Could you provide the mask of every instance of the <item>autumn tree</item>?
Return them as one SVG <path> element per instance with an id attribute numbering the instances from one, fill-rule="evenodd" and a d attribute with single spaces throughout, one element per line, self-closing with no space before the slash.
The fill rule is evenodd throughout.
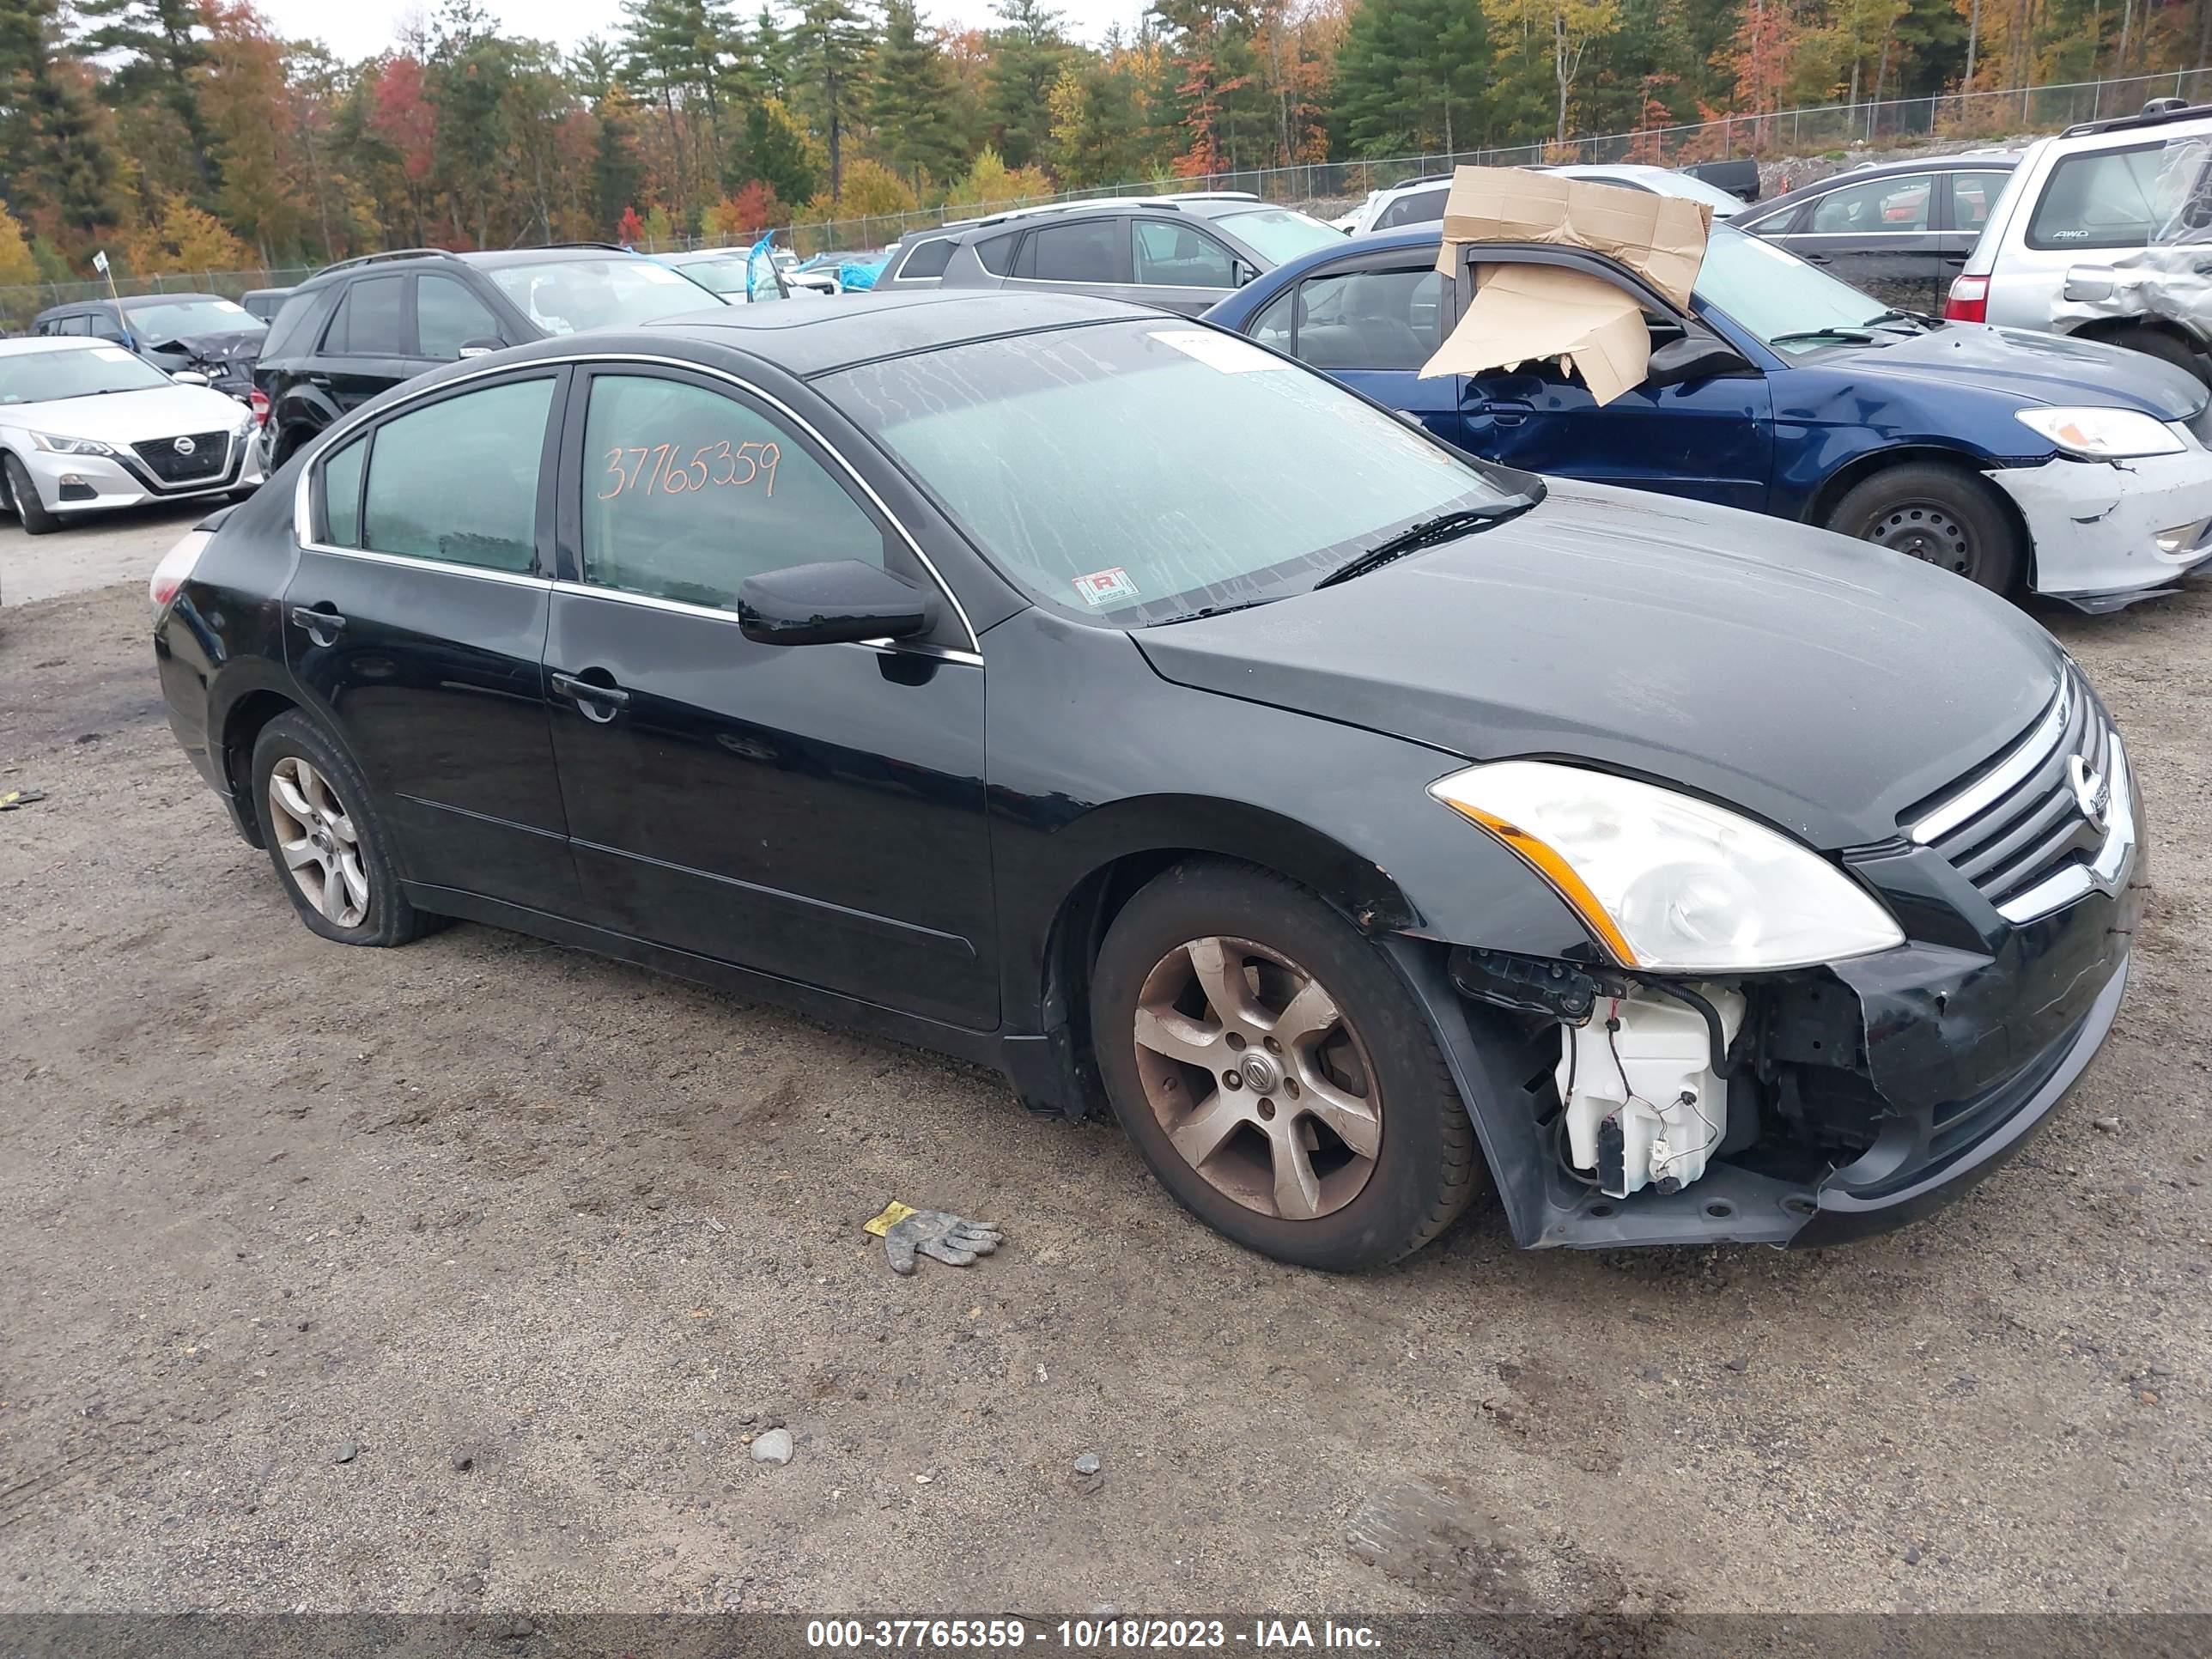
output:
<path id="1" fill-rule="evenodd" d="M 1491 0 L 1491 17 L 1503 29 L 1521 29 L 1534 38 L 1550 61 L 1557 91 L 1555 142 L 1565 141 L 1570 99 L 1586 52 L 1592 41 L 1613 33 L 1620 22 L 1620 0 Z"/>
<path id="2" fill-rule="evenodd" d="M 922 33 L 912 0 L 886 0 L 884 38 L 876 50 L 868 112 L 880 152 L 891 168 L 920 190 L 927 179 L 950 180 L 965 158 L 951 118 L 952 84 L 938 42 Z"/>
<path id="3" fill-rule="evenodd" d="M 247 250 L 217 219 L 179 196 L 164 196 L 148 222 L 130 237 L 125 252 L 131 270 L 140 275 L 174 271 L 234 270 L 248 264 Z"/>

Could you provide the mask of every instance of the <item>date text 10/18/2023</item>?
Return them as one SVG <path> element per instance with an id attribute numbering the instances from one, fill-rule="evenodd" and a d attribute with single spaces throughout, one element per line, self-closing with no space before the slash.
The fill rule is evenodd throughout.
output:
<path id="1" fill-rule="evenodd" d="M 1018 1619 L 836 1619 L 807 1622 L 806 1645 L 840 1653 L 890 1649 L 981 1652 L 1006 1651 L 1030 1645 L 1077 1651 L 1208 1649 L 1374 1650 L 1381 1646 L 1380 1636 L 1367 1626 L 1323 1620 L 1254 1620 L 1242 1623 L 1217 1619 L 1098 1618 L 1045 1621 Z"/>

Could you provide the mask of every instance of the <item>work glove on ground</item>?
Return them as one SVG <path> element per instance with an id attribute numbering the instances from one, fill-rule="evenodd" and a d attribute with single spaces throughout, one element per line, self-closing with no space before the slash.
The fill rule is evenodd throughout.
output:
<path id="1" fill-rule="evenodd" d="M 994 1253 L 1001 1241 L 1001 1233 L 994 1224 L 968 1219 L 946 1212 L 921 1210 L 902 1218 L 885 1231 L 884 1237 L 889 1264 L 896 1273 L 908 1277 L 916 1272 L 919 1255 L 925 1255 L 950 1265 L 967 1267 L 981 1255 Z"/>

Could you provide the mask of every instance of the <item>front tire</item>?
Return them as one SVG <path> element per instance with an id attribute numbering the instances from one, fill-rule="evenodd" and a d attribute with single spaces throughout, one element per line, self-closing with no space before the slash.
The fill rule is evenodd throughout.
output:
<path id="1" fill-rule="evenodd" d="M 1933 563 L 1999 593 L 2009 593 L 2017 584 L 2026 562 L 2020 533 L 1981 478 L 1961 469 L 1939 463 L 1911 462 L 1883 469 L 1856 484 L 1838 501 L 1826 521 L 1826 528 Z"/>
<path id="2" fill-rule="evenodd" d="M 26 533 L 33 536 L 47 534 L 60 526 L 60 518 L 46 507 L 27 469 L 20 459 L 10 453 L 4 458 L 4 469 L 9 500 Z"/>
<path id="3" fill-rule="evenodd" d="M 1312 893 L 1267 872 L 1216 860 L 1174 866 L 1137 893 L 1114 920 L 1094 967 L 1091 1001 L 1093 1050 L 1117 1115 L 1157 1178 L 1187 1209 L 1239 1244 L 1293 1264 L 1339 1273 L 1378 1267 L 1407 1256 L 1436 1237 L 1467 1207 L 1480 1177 L 1472 1124 L 1423 1012 L 1377 949 Z"/>
<path id="4" fill-rule="evenodd" d="M 305 926 L 327 939 L 356 945 L 390 946 L 408 943 L 427 930 L 428 920 L 404 898 L 367 786 L 349 759 L 315 723 L 296 711 L 271 720 L 256 738 L 252 763 L 254 803 L 263 838 L 282 883 Z"/>

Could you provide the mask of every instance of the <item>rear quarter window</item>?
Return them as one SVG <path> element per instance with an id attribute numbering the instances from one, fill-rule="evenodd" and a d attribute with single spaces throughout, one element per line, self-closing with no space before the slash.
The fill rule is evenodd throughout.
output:
<path id="1" fill-rule="evenodd" d="M 994 276 L 1006 276 L 1010 268 L 1018 234 L 1009 234 L 978 243 L 975 247 L 975 257 L 985 270 Z"/>
<path id="2" fill-rule="evenodd" d="M 296 294 L 285 300 L 272 321 L 259 355 L 262 362 L 289 356 L 304 355 L 329 311 L 340 285 L 333 284 L 319 290 Z"/>
<path id="3" fill-rule="evenodd" d="M 896 280 L 920 280 L 942 277 L 957 240 L 952 238 L 939 238 L 921 244 L 909 253 L 896 274 Z"/>
<path id="4" fill-rule="evenodd" d="M 2201 173 L 2203 145 L 2157 143 L 2065 157 L 2054 166 L 2036 204 L 2025 236 L 2027 246 L 2040 250 L 2142 248 L 2185 206 Z"/>

